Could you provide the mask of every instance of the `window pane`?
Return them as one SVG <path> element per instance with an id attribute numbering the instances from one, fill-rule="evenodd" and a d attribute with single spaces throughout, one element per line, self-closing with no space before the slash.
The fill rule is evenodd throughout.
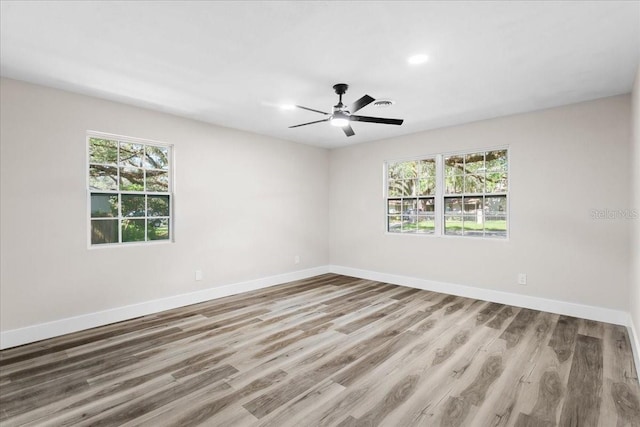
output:
<path id="1" fill-rule="evenodd" d="M 412 179 L 410 180 L 406 180 L 402 181 L 403 192 L 403 196 L 415 196 L 417 188 L 416 189 L 417 181 L 418 180 Z"/>
<path id="2" fill-rule="evenodd" d="M 462 209 L 462 197 L 456 197 L 454 198 L 445 198 L 445 234 L 462 234 L 462 226 L 463 222 Z"/>
<path id="3" fill-rule="evenodd" d="M 117 165 L 118 145 L 117 141 L 95 138 L 90 138 L 89 145 L 90 163 L 110 164 Z"/>
<path id="4" fill-rule="evenodd" d="M 485 170 L 484 157 L 484 153 L 473 153 L 465 155 L 465 173 L 470 174 L 468 173 L 473 173 L 482 172 Z"/>
<path id="5" fill-rule="evenodd" d="M 461 216 L 457 215 L 445 215 L 445 234 L 450 235 L 462 235 L 462 224 Z"/>
<path id="6" fill-rule="evenodd" d="M 169 218 L 155 218 L 153 219 L 147 219 L 147 226 L 148 240 L 164 240 L 169 239 Z"/>
<path id="7" fill-rule="evenodd" d="M 418 213 L 421 214 L 425 214 L 430 212 L 434 212 L 435 208 L 434 203 L 434 198 L 422 198 L 418 200 Z"/>
<path id="8" fill-rule="evenodd" d="M 486 152 L 486 168 L 488 172 L 503 171 L 507 171 L 508 167 L 508 163 L 507 150 L 498 150 L 494 151 Z"/>
<path id="9" fill-rule="evenodd" d="M 483 224 L 478 224 L 474 222 L 470 221 L 465 221 L 463 224 L 463 234 L 466 236 L 483 236 L 484 234 L 483 228 Z"/>
<path id="10" fill-rule="evenodd" d="M 487 215 L 506 215 L 507 205 L 507 201 L 506 196 L 493 196 L 491 197 L 486 197 L 485 203 L 486 205 Z"/>
<path id="11" fill-rule="evenodd" d="M 399 215 L 390 215 L 392 216 L 388 216 L 388 231 L 391 232 L 400 232 L 402 223 L 401 218 Z"/>
<path id="12" fill-rule="evenodd" d="M 494 193 L 507 192 L 508 188 L 507 172 L 488 172 L 486 179 L 486 193 Z"/>
<path id="13" fill-rule="evenodd" d="M 117 190 L 118 176 L 117 167 L 97 165 L 91 165 L 89 168 L 89 186 L 91 190 Z"/>
<path id="14" fill-rule="evenodd" d="M 91 244 L 97 244 L 118 243 L 118 220 L 91 220 Z"/>
<path id="15" fill-rule="evenodd" d="M 424 179 L 420 179 L 418 182 L 419 187 L 418 190 L 418 195 L 435 195 L 435 177 L 431 177 Z"/>
<path id="16" fill-rule="evenodd" d="M 143 169 L 139 168 L 127 167 L 120 167 L 120 190 L 129 191 L 144 191 L 144 174 Z"/>
<path id="17" fill-rule="evenodd" d="M 147 178 L 147 186 L 146 190 L 152 192 L 168 192 L 169 184 L 169 176 L 168 172 L 164 172 L 152 170 L 146 170 Z"/>
<path id="18" fill-rule="evenodd" d="M 169 216 L 170 208 L 169 200 L 169 196 L 148 196 L 148 211 L 147 216 Z"/>
<path id="19" fill-rule="evenodd" d="M 402 163 L 389 163 L 387 167 L 387 175 L 390 180 L 395 180 L 402 179 Z"/>
<path id="20" fill-rule="evenodd" d="M 462 198 L 460 197 L 449 197 L 445 198 L 445 213 L 448 214 L 460 214 L 462 211 Z"/>
<path id="21" fill-rule="evenodd" d="M 401 196 L 402 194 L 402 188 L 401 181 L 392 180 L 388 180 L 388 196 L 393 197 Z"/>
<path id="22" fill-rule="evenodd" d="M 403 199 L 402 202 L 402 222 L 403 220 L 402 229 L 403 232 L 412 231 L 416 231 L 417 221 L 417 199 Z"/>
<path id="23" fill-rule="evenodd" d="M 417 202 L 416 199 L 403 199 L 402 202 L 402 209 L 403 215 L 407 215 L 411 214 L 415 215 L 417 207 L 416 206 Z"/>
<path id="24" fill-rule="evenodd" d="M 118 217 L 118 196 L 113 194 L 97 194 L 93 193 L 91 196 L 91 218 L 108 217 Z"/>
<path id="25" fill-rule="evenodd" d="M 484 193 L 484 175 L 466 175 L 464 178 L 464 193 Z"/>
<path id="26" fill-rule="evenodd" d="M 446 184 L 445 192 L 448 194 L 462 194 L 463 190 L 464 178 L 462 175 L 457 175 L 453 176 L 445 176 L 445 186 Z"/>
<path id="27" fill-rule="evenodd" d="M 463 200 L 464 204 L 463 213 L 464 211 L 463 220 L 463 229 L 465 235 L 476 235 L 483 236 L 484 220 L 483 201 L 482 197 L 470 197 L 472 198 L 465 197 Z"/>
<path id="28" fill-rule="evenodd" d="M 401 213 L 402 209 L 401 204 L 401 200 L 397 199 L 390 199 L 392 200 L 388 200 L 388 211 L 387 209 L 388 214 L 397 214 Z"/>
<path id="29" fill-rule="evenodd" d="M 127 166 L 142 167 L 143 165 L 144 146 L 142 144 L 120 143 L 120 165 Z"/>
<path id="30" fill-rule="evenodd" d="M 403 162 L 402 165 L 402 169 L 403 177 L 406 179 L 417 178 L 418 176 L 418 172 L 419 162 L 415 161 L 410 161 L 408 162 Z"/>
<path id="31" fill-rule="evenodd" d="M 145 195 L 122 195 L 122 217 L 142 217 L 146 216 L 145 211 Z"/>
<path id="32" fill-rule="evenodd" d="M 450 194 L 461 194 L 463 190 L 464 157 L 460 156 L 451 156 L 445 158 L 444 162 L 445 164 L 445 193 Z"/>
<path id="33" fill-rule="evenodd" d="M 152 146 L 145 146 L 145 156 L 144 167 L 146 168 L 168 170 L 169 168 L 168 147 Z"/>
<path id="34" fill-rule="evenodd" d="M 449 177 L 455 175 L 460 175 L 464 173 L 463 169 L 464 163 L 464 158 L 461 156 L 449 156 L 451 157 L 446 157 L 444 161 L 445 165 L 445 176 Z"/>
<path id="35" fill-rule="evenodd" d="M 122 222 L 122 241 L 125 242 L 141 241 L 145 241 L 145 219 L 124 219 Z"/>
<path id="36" fill-rule="evenodd" d="M 506 196 L 497 196 L 493 197 L 486 197 L 485 202 L 485 230 L 487 235 L 499 237 L 506 237 L 507 227 L 507 201 Z"/>
<path id="37" fill-rule="evenodd" d="M 482 211 L 483 207 L 483 201 L 482 197 L 464 197 L 464 206 L 463 208 L 465 215 L 475 216 L 477 212 Z M 471 219 L 475 221 L 475 217 Z"/>
<path id="38" fill-rule="evenodd" d="M 417 218 L 417 232 L 422 233 L 434 233 L 435 229 L 435 215 L 431 214 L 432 215 L 419 215 Z"/>
<path id="39" fill-rule="evenodd" d="M 420 172 L 422 177 L 435 177 L 436 173 L 436 166 L 435 159 L 425 159 L 420 162 Z"/>
<path id="40" fill-rule="evenodd" d="M 402 232 L 416 232 L 417 230 L 417 216 L 414 212 L 413 214 L 403 215 L 402 230 Z"/>

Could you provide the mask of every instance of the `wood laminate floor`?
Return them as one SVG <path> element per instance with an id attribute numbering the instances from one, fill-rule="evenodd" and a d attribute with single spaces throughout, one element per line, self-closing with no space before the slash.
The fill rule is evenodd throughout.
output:
<path id="1" fill-rule="evenodd" d="M 30 425 L 127 426 L 474 426 L 640 426 L 640 388 L 625 327 L 337 275 L 326 275 L 199 304 L 56 338 L 0 352 L 0 425 L 5 426 Z"/>

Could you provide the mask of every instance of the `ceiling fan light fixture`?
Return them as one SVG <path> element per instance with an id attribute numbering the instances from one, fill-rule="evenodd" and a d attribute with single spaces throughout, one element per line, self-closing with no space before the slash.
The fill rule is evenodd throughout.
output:
<path id="1" fill-rule="evenodd" d="M 348 125 L 349 124 L 349 120 L 345 118 L 341 117 L 335 117 L 330 120 L 331 125 L 337 127 L 344 127 Z"/>
<path id="2" fill-rule="evenodd" d="M 337 127 L 344 127 L 348 125 L 349 123 L 349 114 L 339 110 L 333 112 L 333 114 L 330 120 L 331 125 Z"/>

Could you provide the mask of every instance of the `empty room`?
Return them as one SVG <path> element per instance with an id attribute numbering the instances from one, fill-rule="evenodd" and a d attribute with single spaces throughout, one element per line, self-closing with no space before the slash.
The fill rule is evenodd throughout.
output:
<path id="1" fill-rule="evenodd" d="M 468 426 L 640 426 L 640 43 L 640 1 L 424 1 L 0 1 L 0 426 Z"/>

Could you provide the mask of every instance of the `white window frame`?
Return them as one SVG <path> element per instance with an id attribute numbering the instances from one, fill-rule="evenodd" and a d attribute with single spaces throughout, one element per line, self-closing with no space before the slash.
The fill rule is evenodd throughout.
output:
<path id="1" fill-rule="evenodd" d="M 510 237 L 511 217 L 511 196 L 512 182 L 510 169 L 511 165 L 510 155 L 511 151 L 509 146 L 496 146 L 498 147 L 479 148 L 425 155 L 407 158 L 388 160 L 383 163 L 383 176 L 384 222 L 385 234 L 396 236 L 423 236 L 452 238 L 456 239 L 463 238 L 478 240 L 501 241 L 508 241 Z M 507 154 L 507 191 L 496 195 L 506 196 L 506 236 L 476 235 L 445 234 L 445 199 L 448 195 L 445 191 L 445 170 L 444 159 L 451 156 L 464 156 L 469 154 L 495 151 L 506 150 Z M 389 197 L 388 168 L 390 164 L 404 162 L 416 161 L 434 158 L 436 162 L 436 169 L 435 214 L 435 227 L 433 233 L 410 232 L 390 232 L 388 224 L 388 201 L 397 197 Z M 494 193 L 482 193 L 484 197 L 490 196 Z M 459 197 L 466 196 L 463 192 Z"/>
<path id="2" fill-rule="evenodd" d="M 399 215 L 402 219 L 405 217 L 404 200 L 415 200 L 418 204 L 415 213 L 408 214 L 415 217 L 417 222 L 420 218 L 425 218 L 430 215 L 428 210 L 420 215 L 419 202 L 422 199 L 429 199 L 433 200 L 434 209 L 433 213 L 435 226 L 437 229 L 437 212 L 435 208 L 438 204 L 437 186 L 438 172 L 437 163 L 438 161 L 437 156 L 432 155 L 430 156 L 424 156 L 417 158 L 392 161 L 388 161 L 384 163 L 384 176 L 383 180 L 385 188 L 385 222 L 387 232 L 391 234 L 423 234 L 434 235 L 437 231 L 435 228 L 433 232 L 427 231 L 423 231 L 403 232 L 389 232 L 388 225 L 388 220 L 391 215 L 388 211 L 389 201 L 399 199 L 401 202 Z M 389 165 L 392 164 L 412 162 L 414 161 L 418 162 L 425 161 L 433 161 L 436 167 L 434 175 L 420 174 L 415 178 L 416 182 L 413 187 L 414 193 L 417 193 L 420 187 L 419 182 L 426 178 L 435 178 L 435 192 L 431 194 L 419 194 L 392 196 L 388 195 L 389 185 L 388 179 L 389 175 Z"/>
<path id="3" fill-rule="evenodd" d="M 87 131 L 85 143 L 86 153 L 85 169 L 87 210 L 87 248 L 92 249 L 153 245 L 173 243 L 175 238 L 174 204 L 175 200 L 174 190 L 175 180 L 175 152 L 173 144 L 146 139 L 96 131 Z M 90 143 L 90 138 L 106 139 L 124 143 L 148 145 L 168 148 L 168 192 L 161 192 L 121 190 L 97 190 L 90 187 Z M 122 224 L 123 218 L 121 214 L 122 195 L 169 196 L 169 215 L 168 219 L 169 231 L 169 239 L 122 242 Z M 91 198 L 92 194 L 110 194 L 117 195 L 119 210 L 118 216 L 111 219 L 118 219 L 118 242 L 93 244 L 91 240 L 92 232 L 92 219 Z M 148 217 L 145 212 L 145 217 L 138 217 L 134 219 L 145 219 L 145 240 L 147 235 L 147 220 L 154 217 Z M 120 158 L 116 162 L 118 169 L 118 182 L 120 179 Z"/>

